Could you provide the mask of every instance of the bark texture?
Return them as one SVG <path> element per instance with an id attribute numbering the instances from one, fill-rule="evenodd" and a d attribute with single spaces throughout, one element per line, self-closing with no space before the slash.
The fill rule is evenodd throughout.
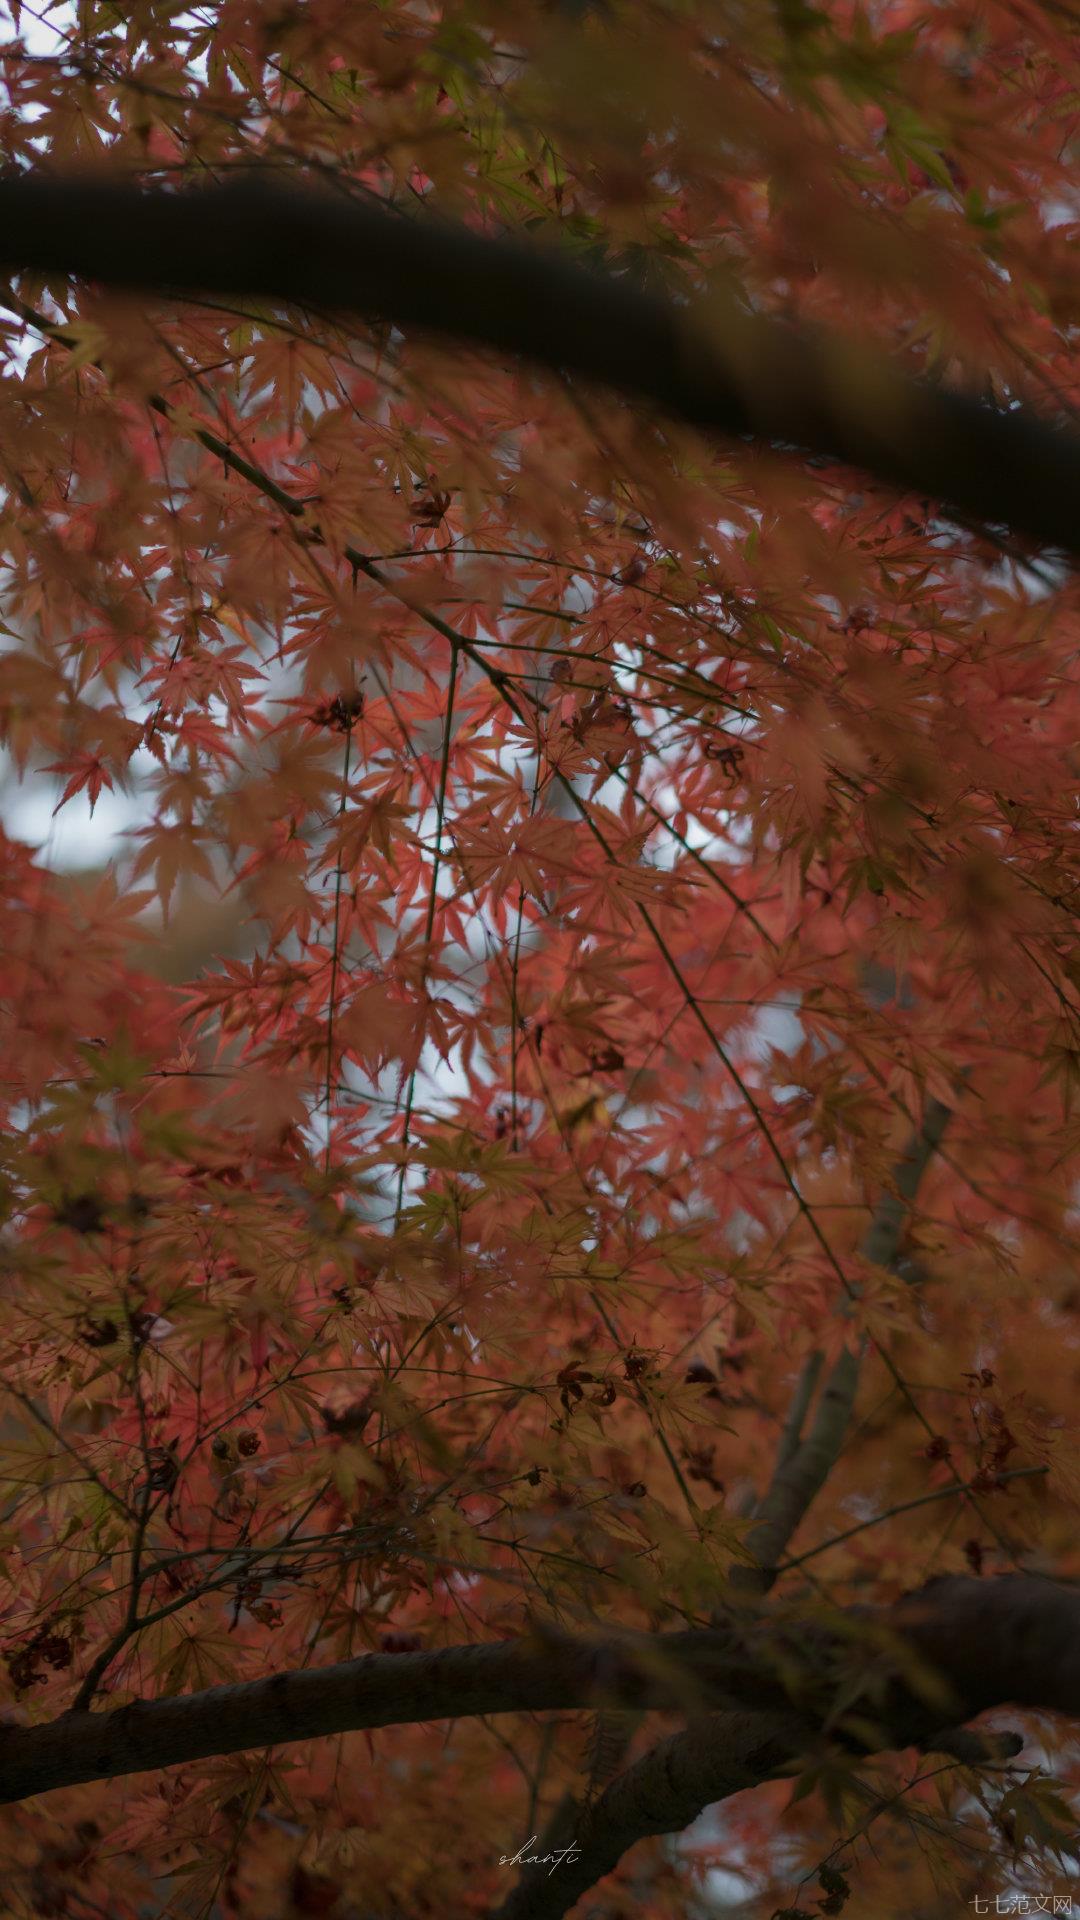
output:
<path id="1" fill-rule="evenodd" d="M 258 1681 L 132 1705 L 110 1712 L 72 1712 L 42 1726 L 0 1728 L 0 1801 L 9 1802 L 80 1781 L 136 1773 L 217 1755 L 359 1729 L 481 1714 L 610 1706 L 663 1709 L 692 1715 L 710 1707 L 780 1714 L 787 1724 L 812 1729 L 815 1675 L 825 1672 L 831 1644 L 827 1633 L 806 1636 L 806 1689 L 795 1702 L 786 1694 L 768 1650 L 771 1616 L 751 1608 L 733 1613 L 728 1629 L 583 1641 L 555 1636 L 406 1655 L 372 1655 L 326 1668 L 283 1673 Z M 882 1724 L 882 1744 L 927 1743 L 936 1728 L 950 1728 L 989 1707 L 1016 1704 L 1080 1716 L 1080 1592 L 1034 1576 L 1010 1576 L 991 1581 L 950 1576 L 906 1597 L 890 1611 L 859 1616 L 883 1648 L 893 1641 L 895 1685 Z M 932 1696 L 910 1665 L 912 1657 L 943 1684 Z"/>

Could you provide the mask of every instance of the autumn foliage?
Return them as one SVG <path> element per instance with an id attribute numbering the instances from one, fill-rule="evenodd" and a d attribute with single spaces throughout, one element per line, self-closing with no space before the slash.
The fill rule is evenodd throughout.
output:
<path id="1" fill-rule="evenodd" d="M 48 279 L 12 268 L 0 287 L 0 717 L 7 772 L 0 886 L 3 1132 L 0 1261 L 0 1717 L 12 1726 L 338 1661 L 608 1622 L 648 1629 L 702 1625 L 737 1566 L 797 1395 L 848 1350 L 865 1354 L 854 1421 L 777 1585 L 810 1607 L 889 1602 L 935 1573 L 1080 1575 L 1079 1283 L 1078 588 L 1065 560 L 830 462 L 759 442 L 712 440 L 596 389 L 357 316 Z M 1078 43 L 1072 9 L 1018 0 L 542 4 L 542 0 L 224 0 L 203 7 L 79 3 L 43 17 L 11 3 L 0 54 L 5 168 L 108 167 L 153 186 L 212 183 L 257 166 L 321 190 L 517 233 L 679 301 L 715 295 L 886 353 L 905 371 L 1061 422 L 1076 408 Z M 361 1731 L 43 1795 L 0 1817 L 5 1912 L 370 1920 L 491 1912 L 513 1889 L 512 1856 L 569 1792 L 596 1792 L 610 1730 L 565 1712 Z M 835 1747 L 735 1803 L 679 1853 L 647 1840 L 592 1897 L 598 1914 L 684 1915 L 714 1863 L 743 1874 L 748 1910 L 953 1915 L 977 1893 L 1058 1888 L 1077 1766 L 1067 1727 L 1044 1720 L 1019 1772 L 984 1776 L 907 1751 L 868 1761 Z M 929 1101 L 952 1112 L 888 1265 L 860 1249 Z M 61 824 L 121 821 L 73 872 L 17 810 L 48 781 Z"/>

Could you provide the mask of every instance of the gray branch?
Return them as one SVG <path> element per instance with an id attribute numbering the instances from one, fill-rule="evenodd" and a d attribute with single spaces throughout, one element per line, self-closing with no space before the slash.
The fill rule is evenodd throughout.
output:
<path id="1" fill-rule="evenodd" d="M 847 1432 L 859 1379 L 860 1358 L 846 1347 L 834 1364 L 823 1387 L 809 1434 L 799 1441 L 789 1419 L 770 1486 L 760 1504 L 747 1544 L 757 1566 L 735 1569 L 732 1585 L 764 1592 L 775 1582 L 779 1559 L 835 1464 Z M 905 1220 L 928 1163 L 942 1140 L 952 1110 L 932 1098 L 927 1104 L 922 1125 L 909 1142 L 893 1174 L 892 1190 L 881 1197 L 859 1249 L 866 1260 L 886 1268 L 893 1266 L 898 1254 Z M 796 1408 L 804 1393 L 806 1371 L 796 1393 Z"/>

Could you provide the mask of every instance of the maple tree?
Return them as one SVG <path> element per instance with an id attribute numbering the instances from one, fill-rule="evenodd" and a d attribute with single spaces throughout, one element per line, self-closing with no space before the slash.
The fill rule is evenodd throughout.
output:
<path id="1" fill-rule="evenodd" d="M 1077 802 L 1076 122 L 1080 67 L 1073 9 L 1026 0 L 513 4 L 508 0 L 225 0 L 201 6 L 79 4 L 43 15 L 12 3 L 0 52 L 2 739 L 16 781 L 55 780 L 58 817 L 126 796 L 131 839 L 104 867 L 78 875 L 12 829 L 2 838 L 3 1196 L 0 1283 L 0 1860 L 11 1914 L 420 1920 L 427 1914 L 690 1914 L 721 1895 L 751 1913 L 950 1914 L 965 1902 L 1053 1897 L 1076 1873 L 1079 1432 Z"/>

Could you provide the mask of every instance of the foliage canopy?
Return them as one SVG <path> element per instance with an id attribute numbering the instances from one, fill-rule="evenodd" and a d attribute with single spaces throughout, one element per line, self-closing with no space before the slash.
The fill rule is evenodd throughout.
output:
<path id="1" fill-rule="evenodd" d="M 59 275 L 13 270 L 0 295 L 0 716 L 10 786 L 54 778 L 59 820 L 124 798 L 126 833 L 103 866 L 73 874 L 10 818 L 3 848 L 0 1686 L 10 1727 L 340 1661 L 560 1630 L 699 1628 L 756 1549 L 750 1516 L 823 1380 L 855 1385 L 806 1526 L 776 1532 L 782 1598 L 816 1609 L 892 1602 L 934 1573 L 1076 1575 L 1080 1012 L 1077 583 L 1063 559 L 822 457 L 706 435 L 592 386 L 384 324 L 258 298 L 123 293 Z M 1076 407 L 1078 24 L 1071 8 L 1019 0 L 526 4 L 524 0 L 158 0 L 37 12 L 12 3 L 2 58 L 4 165 L 55 173 L 92 164 L 157 187 L 221 182 L 254 169 L 328 193 L 516 234 L 637 286 L 825 330 L 836 378 L 868 339 L 906 373 L 1062 423 Z M 503 1866 L 568 1791 L 593 1796 L 622 1758 L 609 1722 L 566 1713 L 423 1724 L 209 1757 L 177 1771 L 76 1785 L 5 1811 L 0 1843 L 10 1913 L 403 1916 L 491 1912 L 515 1880 Z M 986 1890 L 1058 1886 L 1053 1848 L 1069 1846 L 1075 1750 L 1046 1722 L 1042 1756 L 1005 1779 L 906 1753 L 868 1760 L 828 1741 L 781 1780 L 740 1799 L 681 1861 L 651 1841 L 596 1896 L 599 1911 L 681 1915 L 711 1861 L 742 1872 L 752 1909 L 938 1914 Z M 837 1679 L 836 1718 L 859 1696 L 859 1653 Z M 906 1191 L 904 1144 L 938 1129 Z"/>

